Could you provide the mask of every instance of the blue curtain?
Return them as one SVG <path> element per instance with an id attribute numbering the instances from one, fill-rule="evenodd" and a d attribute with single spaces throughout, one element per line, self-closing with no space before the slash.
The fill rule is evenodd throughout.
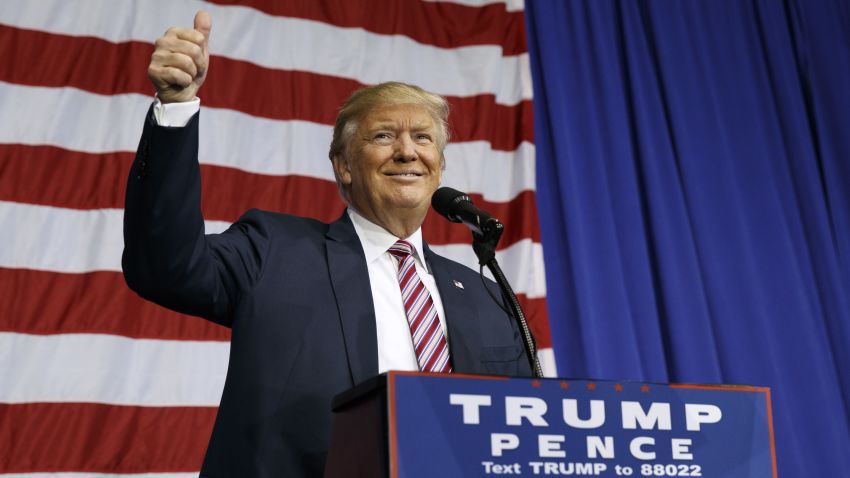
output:
<path id="1" fill-rule="evenodd" d="M 545 254 L 551 329 L 560 376 L 683 382 L 752 384 L 772 388 L 779 477 L 850 477 L 850 61 L 850 2 L 821 0 L 533 1 L 525 2 L 534 83 L 537 196 Z"/>

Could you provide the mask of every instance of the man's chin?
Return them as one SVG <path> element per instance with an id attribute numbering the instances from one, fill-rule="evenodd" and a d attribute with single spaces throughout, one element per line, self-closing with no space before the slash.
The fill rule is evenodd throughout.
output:
<path id="1" fill-rule="evenodd" d="M 395 208 L 406 209 L 414 209 L 420 207 L 427 208 L 430 204 L 430 198 L 434 191 L 424 191 L 422 187 L 413 188 L 403 187 L 395 190 L 391 196 L 387 198 L 388 205 Z"/>
<path id="2" fill-rule="evenodd" d="M 396 202 L 392 204 L 392 208 L 398 211 L 402 211 L 408 213 L 413 213 L 418 211 L 427 212 L 428 206 L 426 202 L 420 201 L 403 201 L 401 202 Z"/>

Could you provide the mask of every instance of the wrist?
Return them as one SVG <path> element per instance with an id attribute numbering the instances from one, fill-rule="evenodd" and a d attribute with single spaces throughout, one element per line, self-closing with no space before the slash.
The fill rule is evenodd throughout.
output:
<path id="1" fill-rule="evenodd" d="M 158 96 L 154 98 L 153 113 L 156 122 L 159 126 L 172 127 L 184 127 L 196 112 L 200 110 L 200 99 L 196 97 L 188 101 L 166 103 Z"/>

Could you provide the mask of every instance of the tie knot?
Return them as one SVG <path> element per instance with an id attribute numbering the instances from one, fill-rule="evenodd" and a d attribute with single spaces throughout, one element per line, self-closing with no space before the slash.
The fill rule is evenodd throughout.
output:
<path id="1" fill-rule="evenodd" d="M 413 251 L 413 246 L 408 242 L 403 240 L 399 240 L 389 248 L 388 252 L 394 256 L 400 261 L 412 255 Z"/>

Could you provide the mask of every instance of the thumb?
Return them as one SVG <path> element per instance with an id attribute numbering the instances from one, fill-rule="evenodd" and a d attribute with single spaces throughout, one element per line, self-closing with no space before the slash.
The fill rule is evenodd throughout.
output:
<path id="1" fill-rule="evenodd" d="M 209 36 L 211 31 L 212 25 L 212 20 L 210 14 L 204 11 L 198 11 L 194 18 L 194 29 L 202 33 L 205 37 L 204 42 L 204 48 L 208 45 Z"/>

